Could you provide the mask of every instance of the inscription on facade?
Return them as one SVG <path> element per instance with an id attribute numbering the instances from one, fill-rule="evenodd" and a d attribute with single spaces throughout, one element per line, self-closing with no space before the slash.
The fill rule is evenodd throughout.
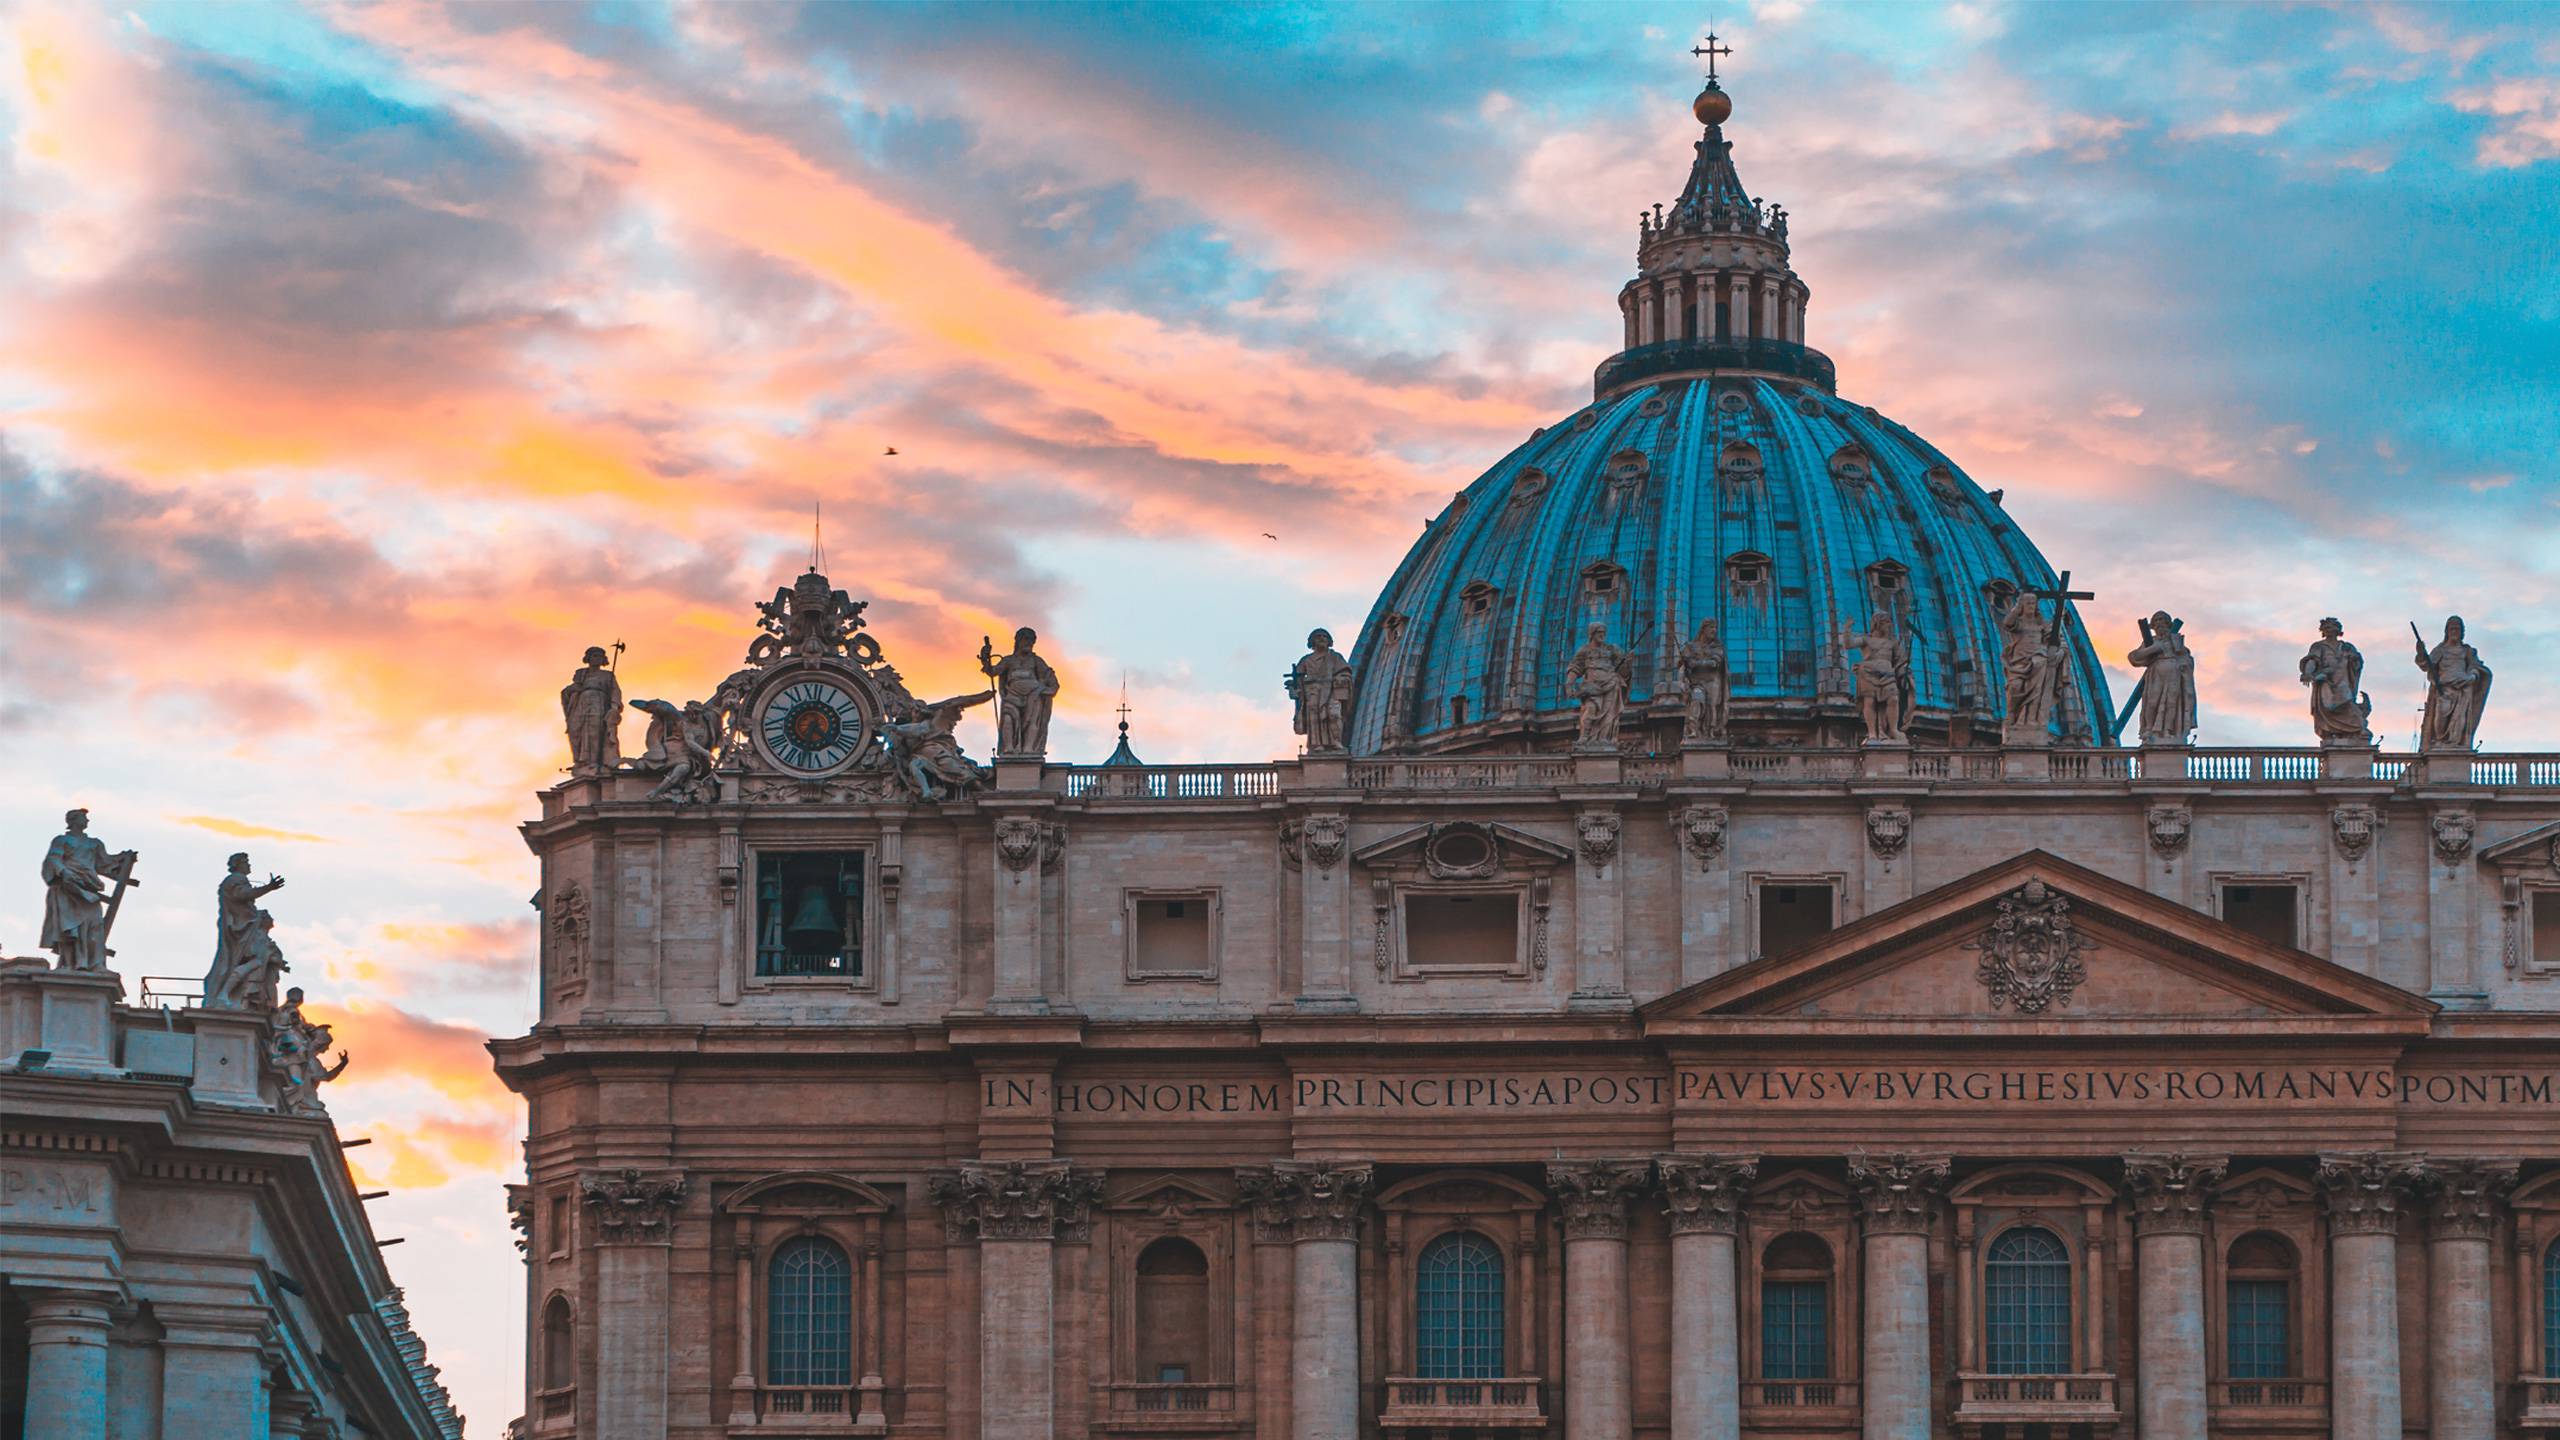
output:
<path id="1" fill-rule="evenodd" d="M 49 1167 L 0 1167 L 0 1209 L 46 1211 L 58 1213 L 98 1214 L 98 1179 L 91 1175 Z"/>
<path id="2" fill-rule="evenodd" d="M 1059 1117 L 1406 1114 L 1657 1109 L 1672 1105 L 1744 1109 L 1841 1106 L 1884 1110 L 1990 1106 L 2231 1106 L 2254 1105 L 2546 1108 L 2560 1105 L 2560 1072 L 2409 1074 L 2374 1067 L 1919 1067 L 1687 1067 L 1665 1074 L 1594 1072 L 1472 1072 L 1302 1075 L 1276 1080 L 1066 1080 L 1002 1077 L 983 1080 L 982 1105 L 990 1112 L 1050 1110 Z"/>

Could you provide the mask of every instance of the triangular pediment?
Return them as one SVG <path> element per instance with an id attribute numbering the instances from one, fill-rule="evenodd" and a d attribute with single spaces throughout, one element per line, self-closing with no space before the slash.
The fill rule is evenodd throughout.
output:
<path id="1" fill-rule="evenodd" d="M 1230 1209 L 1232 1204 L 1228 1198 L 1192 1180 L 1168 1174 L 1140 1183 L 1107 1202 L 1104 1207 L 1108 1210 L 1182 1214 Z"/>
<path id="2" fill-rule="evenodd" d="M 1641 1011 L 1649 1031 L 1669 1034 L 1717 1020 L 1965 1023 L 1995 1034 L 2004 1026 L 2121 1024 L 2142 1029 L 2164 1023 L 2356 1022 L 2422 1030 L 2438 1008 L 2421 998 L 2303 951 L 2265 942 L 2201 912 L 2040 851 L 2030 851 L 1845 926 L 1804 948 L 1747 965 L 1656 1000 Z"/>
<path id="3" fill-rule="evenodd" d="M 2530 829 L 2481 849 L 2480 859 L 2491 864 L 2548 863 L 2560 869 L 2560 821 L 2553 821 Z"/>

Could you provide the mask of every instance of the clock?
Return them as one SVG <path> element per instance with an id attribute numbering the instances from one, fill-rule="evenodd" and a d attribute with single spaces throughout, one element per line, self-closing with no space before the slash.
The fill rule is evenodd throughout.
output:
<path id="1" fill-rule="evenodd" d="M 871 736 L 871 707 L 852 689 L 825 675 L 805 673 L 788 677 L 762 695 L 755 713 L 755 732 L 765 755 L 779 768 L 804 776 L 822 776 L 843 768 L 859 755 Z"/>

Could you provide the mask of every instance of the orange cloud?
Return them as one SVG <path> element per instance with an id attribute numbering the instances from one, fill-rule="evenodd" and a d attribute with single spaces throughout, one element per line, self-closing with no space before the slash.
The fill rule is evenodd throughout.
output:
<path id="1" fill-rule="evenodd" d="M 334 843 L 329 837 L 304 832 L 272 828 L 210 815 L 183 815 L 172 817 L 178 823 L 236 838 L 261 839 L 308 843 Z"/>
<path id="2" fill-rule="evenodd" d="M 334 1042 L 354 1060 L 340 1085 L 351 1091 L 370 1084 L 414 1079 L 453 1099 L 510 1112 L 517 1103 L 495 1076 L 486 1046 L 490 1037 L 477 1027 L 433 1020 L 386 1003 L 358 1000 L 344 1006 L 314 1001 L 304 1005 L 306 1017 L 332 1026 Z"/>

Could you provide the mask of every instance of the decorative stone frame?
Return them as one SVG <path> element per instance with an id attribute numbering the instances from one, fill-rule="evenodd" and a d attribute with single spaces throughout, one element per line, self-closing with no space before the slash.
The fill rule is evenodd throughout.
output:
<path id="1" fill-rule="evenodd" d="M 2297 1260 L 2289 1335 L 2297 1379 L 2314 1382 L 2326 1379 L 2328 1303 L 2323 1224 L 2314 1186 L 2307 1178 L 2269 1167 L 2256 1167 L 2226 1180 L 2216 1191 L 2207 1217 L 2206 1294 L 2207 1373 L 2216 1387 L 2229 1381 L 2228 1259 L 2234 1244 L 2248 1235 L 2266 1232 L 2292 1245 Z"/>
<path id="2" fill-rule="evenodd" d="M 2071 1374 L 2111 1374 L 2113 1354 L 2105 1323 L 2118 1307 L 2114 1287 L 2118 1268 L 2110 1253 L 2127 1242 L 2115 1234 L 2116 1189 L 2075 1168 L 2038 1162 L 1997 1165 L 1974 1175 L 1948 1193 L 1952 1215 L 1958 1376 L 1983 1373 L 1986 1361 L 1988 1252 L 2000 1236 L 2019 1228 L 2041 1228 L 2061 1242 L 2072 1266 Z"/>
<path id="3" fill-rule="evenodd" d="M 747 995 L 817 991 L 838 994 L 875 994 L 893 1002 L 896 992 L 890 973 L 895 944 L 887 938 L 895 919 L 895 873 L 883 862 L 884 838 L 876 826 L 830 824 L 803 829 L 796 826 L 760 827 L 757 838 L 739 837 L 736 867 L 724 867 L 720 886 L 729 905 L 728 930 L 734 948 L 728 959 L 738 994 Z M 839 853 L 858 850 L 862 856 L 863 891 L 861 911 L 863 973 L 858 977 L 840 979 L 826 976 L 768 976 L 757 974 L 757 880 L 760 857 L 768 853 Z"/>
<path id="4" fill-rule="evenodd" d="M 840 1247 L 853 1267 L 852 1350 L 856 1407 L 833 1433 L 885 1435 L 885 1234 L 894 1206 L 887 1194 L 847 1177 L 816 1171 L 793 1171 L 764 1176 L 717 1195 L 713 1209 L 716 1221 L 710 1291 L 715 1308 L 725 1296 L 734 1313 L 732 1371 L 725 1385 L 729 1396 L 728 1430 L 733 1435 L 767 1434 L 773 1426 L 761 1423 L 768 1357 L 763 1336 L 770 1258 L 781 1243 L 805 1235 L 825 1238 Z M 727 1286 L 720 1284 L 724 1258 L 731 1277 Z"/>
<path id="5" fill-rule="evenodd" d="M 1190 1383 L 1233 1387 L 1239 1369 L 1236 1354 L 1236 1207 L 1234 1202 L 1192 1181 L 1169 1175 L 1148 1181 L 1097 1207 L 1104 1239 L 1110 1331 L 1110 1382 L 1115 1385 L 1140 1385 L 1152 1382 L 1137 1373 L 1138 1326 L 1136 1268 L 1142 1253 L 1155 1242 L 1171 1236 L 1196 1246 L 1207 1262 L 1207 1335 L 1205 1371 Z"/>
<path id="6" fill-rule="evenodd" d="M 2313 904 L 2313 877 L 2310 871 L 2285 872 L 2213 870 L 2207 876 L 2212 918 L 2227 922 L 2224 912 L 2224 890 L 2232 886 L 2289 885 L 2295 891 L 2295 927 L 2294 948 L 2308 950 L 2315 944 L 2312 932 Z"/>
<path id="7" fill-rule="evenodd" d="M 2560 891 L 2560 825 L 2546 825 L 2485 848 L 2475 847 L 2482 865 L 2494 867 L 2498 877 L 2501 924 L 2500 944 L 2503 973 L 2521 978 L 2546 979 L 2560 976 L 2560 967 L 2534 961 L 2533 900 L 2536 894 Z"/>
<path id="8" fill-rule="evenodd" d="M 2512 1326 L 2521 1377 L 2550 1377 L 2560 1366 L 2560 1354 L 2547 1353 L 2544 1345 L 2543 1268 L 2547 1254 L 2560 1243 L 2560 1171 L 2553 1171 L 2524 1183 L 2508 1198 L 2514 1271 L 2511 1286 Z"/>
<path id="9" fill-rule="evenodd" d="M 1547 971 L 1556 875 L 1573 873 L 1574 851 L 1508 825 L 1458 821 L 1416 827 L 1365 846 L 1350 858 L 1369 875 L 1373 964 L 1380 978 L 1393 983 L 1418 983 L 1447 978 L 1485 978 L 1528 983 Z M 1412 960 L 1405 909 L 1410 897 L 1451 896 L 1513 897 L 1518 907 L 1512 956 L 1479 964 L 1418 967 Z M 1459 870 L 1441 862 L 1440 840 L 1453 831 L 1484 841 L 1484 861 Z"/>
<path id="10" fill-rule="evenodd" d="M 1484 1237 L 1506 1257 L 1504 1296 L 1504 1370 L 1507 1377 L 1540 1378 L 1545 1342 L 1537 1330 L 1539 1317 L 1548 1313 L 1537 1290 L 1546 1242 L 1541 1217 L 1549 1198 L 1525 1184 L 1493 1172 L 1463 1169 L 1432 1172 L 1401 1183 L 1380 1194 L 1375 1202 L 1381 1217 L 1384 1353 L 1387 1377 L 1412 1377 L 1417 1357 L 1418 1260 L 1424 1248 L 1442 1235 L 1468 1230 Z"/>
<path id="11" fill-rule="evenodd" d="M 1821 1415 L 1824 1407 L 1765 1407 L 1759 1403 L 1765 1378 L 1761 1292 L 1767 1252 L 1777 1240 L 1792 1234 L 1808 1234 L 1830 1248 L 1829 1319 L 1830 1378 L 1851 1387 L 1859 1380 L 1860 1317 L 1863 1312 L 1856 1203 L 1844 1185 L 1809 1169 L 1791 1169 L 1762 1180 L 1754 1186 L 1737 1235 L 1738 1306 L 1740 1331 L 1738 1352 L 1745 1414 L 1762 1413 L 1771 1424 L 1789 1425 Z M 1855 1428 L 1855 1406 L 1839 1406 L 1843 1424 Z"/>
<path id="12" fill-rule="evenodd" d="M 1122 890 L 1121 918 L 1123 931 L 1124 977 L 1132 983 L 1182 982 L 1216 984 L 1223 969 L 1223 902 L 1221 886 L 1196 886 L 1192 887 L 1129 887 Z M 1138 941 L 1138 907 L 1145 902 L 1201 901 L 1208 907 L 1205 967 L 1194 970 L 1147 969 L 1141 963 Z"/>
<path id="13" fill-rule="evenodd" d="M 548 1288 L 534 1309 L 534 1341 L 529 1358 L 527 1384 L 530 1405 L 524 1422 L 529 1434 L 573 1433 L 577 1422 L 579 1380 L 584 1364 L 585 1337 L 580 1322 L 578 1298 L 564 1285 L 556 1283 Z M 565 1376 L 550 1374 L 548 1343 L 550 1313 L 555 1305 L 565 1307 L 569 1322 Z"/>
<path id="14" fill-rule="evenodd" d="M 1750 961 L 1766 958 L 1761 949 L 1761 892 L 1765 886 L 1827 886 L 1833 893 L 1832 919 L 1834 930 L 1850 922 L 1848 874 L 1844 871 L 1809 873 L 1754 872 L 1748 872 L 1748 894 L 1744 951 Z"/>

